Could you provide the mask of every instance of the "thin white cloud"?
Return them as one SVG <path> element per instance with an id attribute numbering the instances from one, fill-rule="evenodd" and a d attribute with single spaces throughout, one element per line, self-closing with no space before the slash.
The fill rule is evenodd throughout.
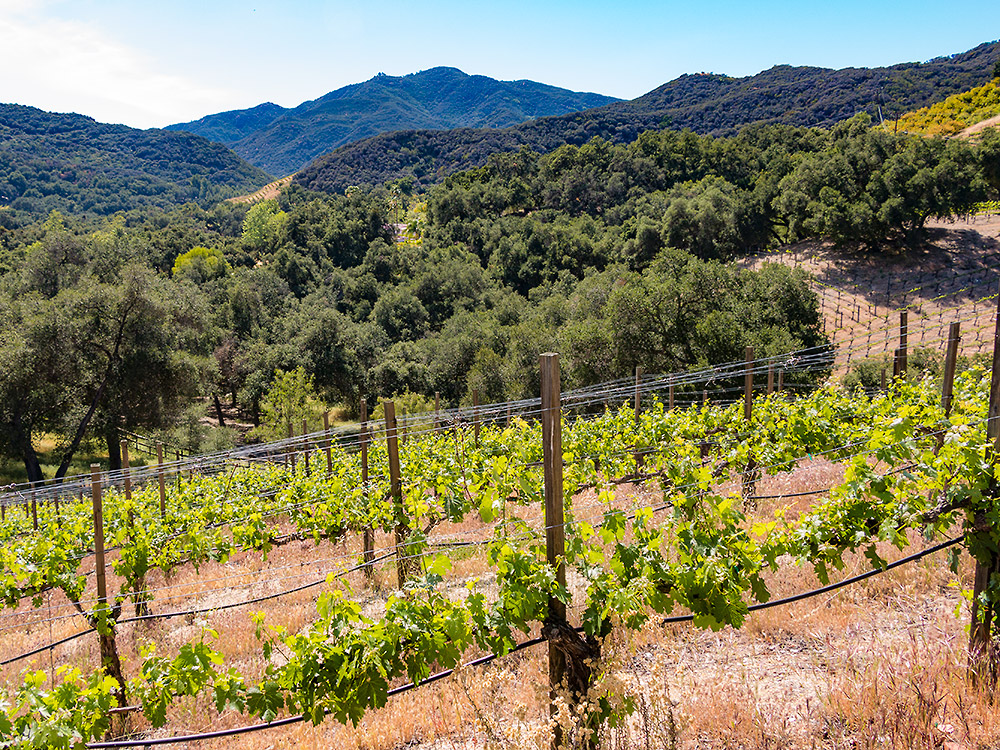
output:
<path id="1" fill-rule="evenodd" d="M 180 76 L 155 72 L 155 62 L 139 51 L 110 38 L 99 29 L 85 22 L 61 20 L 44 14 L 44 4 L 25 0 L 0 0 L 0 70 L 8 71 L 0 81 L 0 101 L 24 104 L 55 111 L 75 111 L 105 122 L 124 123 L 134 127 L 154 127 L 198 117 L 225 108 L 233 98 L 229 92 L 209 88 Z"/>

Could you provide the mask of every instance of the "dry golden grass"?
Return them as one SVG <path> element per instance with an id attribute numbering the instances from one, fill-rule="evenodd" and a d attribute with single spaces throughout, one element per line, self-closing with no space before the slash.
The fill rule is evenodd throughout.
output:
<path id="1" fill-rule="evenodd" d="M 955 618 L 959 596 L 940 554 L 830 594 L 753 614 L 742 629 L 704 632 L 685 625 L 651 625 L 639 633 L 616 632 L 605 645 L 604 680 L 598 687 L 634 696 L 638 711 L 618 729 L 606 731 L 604 748 L 796 747 L 849 748 L 958 747 L 996 747 L 1000 741 L 1000 720 L 986 698 L 965 683 L 966 612 Z M 548 725 L 546 652 L 540 648 L 505 658 L 490 667 L 462 670 L 458 677 L 396 697 L 383 709 L 370 712 L 356 729 L 328 721 L 316 728 L 306 723 L 197 744 L 202 749 L 348 748 L 386 750 L 394 748 L 547 747 Z M 294 542 L 274 550 L 265 562 L 260 554 L 242 553 L 227 562 L 150 577 L 156 611 L 212 606 L 290 588 L 352 564 L 360 550 L 357 538 L 341 543 Z M 211 627 L 222 633 L 215 645 L 249 680 L 260 675 L 265 666 L 245 607 L 215 613 L 121 627 L 120 643 L 126 674 L 136 674 L 138 643 L 153 640 L 165 654 Z M 24 608 L 0 621 L 0 648 L 8 655 L 80 629 L 79 617 L 31 628 L 30 620 L 48 615 L 45 609 Z M 208 695 L 173 706 L 166 729 L 149 732 L 151 738 L 244 726 L 248 719 L 233 712 L 217 716 Z M 759 494 L 795 493 L 830 486 L 841 477 L 841 466 L 818 458 L 803 463 L 796 472 L 760 479 Z M 251 607 L 265 612 L 269 623 L 295 630 L 309 624 L 319 587 Z M 360 572 L 346 578 L 368 613 L 376 617 L 396 576 L 388 563 L 378 570 L 375 589 L 368 589 Z M 818 585 L 810 569 L 788 564 L 768 581 L 775 598 L 810 589 Z M 99 661 L 94 637 L 85 637 L 56 650 L 53 663 L 68 661 L 92 667 Z M 481 575 L 487 585 L 492 579 L 479 552 L 464 549 L 457 557 L 451 576 L 458 581 Z M 757 514 L 768 518 L 780 506 L 793 518 L 822 497 L 763 500 Z M 624 485 L 617 491 L 616 506 L 655 503 L 659 496 L 654 487 Z M 475 518 L 459 525 L 439 525 L 434 535 L 481 537 L 488 531 Z M 581 515 L 596 511 L 594 491 L 575 498 Z M 843 577 L 866 569 L 867 561 L 848 557 Z M 970 586 L 971 570 L 967 559 L 957 579 L 961 586 Z M 25 665 L 6 667 L 2 678 L 11 682 Z M 149 730 L 141 716 L 129 718 L 132 730 Z M 49 655 L 34 658 L 33 667 L 49 670 Z M 889 560 L 900 557 L 894 549 L 879 550 Z M 516 509 L 536 521 L 538 509 Z M 378 537 L 377 548 L 389 545 L 388 537 Z M 53 593 L 53 608 L 65 602 Z"/>
<path id="2" fill-rule="evenodd" d="M 957 589 L 971 587 L 971 563 L 965 558 L 957 576 L 948 571 L 943 552 L 920 561 L 835 592 L 752 614 L 742 628 L 705 633 L 688 625 L 663 626 L 654 621 L 638 634 L 616 630 L 604 645 L 601 679 L 594 689 L 635 700 L 636 711 L 617 728 L 605 730 L 601 746 L 614 749 L 735 747 L 742 748 L 1000 748 L 1000 712 L 964 679 L 968 615 Z M 357 727 L 306 723 L 190 745 L 205 749 L 347 748 L 361 750 L 548 747 L 547 663 L 544 648 L 536 648 L 392 699 L 387 707 L 368 713 Z M 146 583 L 155 594 L 154 612 L 220 606 L 292 588 L 354 565 L 361 551 L 358 537 L 335 542 L 296 541 L 274 549 L 266 559 L 259 553 L 239 553 L 225 563 L 181 568 L 171 575 L 153 574 Z M 212 644 L 250 681 L 262 675 L 265 665 L 248 611 L 264 611 L 268 624 L 296 631 L 308 625 L 324 585 L 251 606 L 120 627 L 119 645 L 126 675 L 137 674 L 139 645 L 151 641 L 166 655 L 212 628 L 222 636 Z M 0 653 L 15 654 L 83 629 L 83 618 L 72 615 L 62 594 L 52 593 L 40 610 L 27 605 L 0 614 Z M 771 519 L 779 508 L 793 521 L 824 498 L 820 491 L 789 499 L 780 495 L 817 491 L 841 481 L 844 467 L 824 459 L 808 459 L 793 472 L 760 478 L 756 492 L 777 497 L 761 500 L 755 516 Z M 130 715 L 128 728 L 154 738 L 240 727 L 251 722 L 233 711 L 217 716 L 209 695 L 173 705 L 166 729 L 151 731 L 142 716 Z M 93 670 L 99 661 L 95 636 L 86 636 L 31 660 L 4 668 L 0 677 L 9 684 L 26 668 L 48 670 L 68 661 Z M 396 578 L 391 559 L 378 567 L 372 587 L 358 571 L 343 577 L 369 617 L 379 617 Z M 478 576 L 488 593 L 494 580 L 479 549 L 474 547 L 451 552 L 455 564 L 449 576 L 457 597 L 468 579 Z M 767 580 L 775 598 L 810 590 L 819 585 L 811 569 L 788 562 Z M 622 508 L 659 504 L 661 496 L 655 485 L 619 485 L 613 505 Z M 440 524 L 431 534 L 439 540 L 485 538 L 490 530 L 473 515 L 461 524 Z M 577 518 L 599 516 L 602 506 L 591 489 L 573 500 Z M 850 555 L 835 581 L 868 569 L 865 558 Z M 536 526 L 541 520 L 541 508 L 509 508 Z M 740 484 L 735 476 L 716 487 L 719 492 L 736 491 Z M 880 544 L 879 554 L 892 561 L 903 554 Z M 391 537 L 379 534 L 376 549 L 390 547 Z M 581 581 L 572 575 L 569 582 L 579 596 Z M 561 715 L 573 737 L 571 716 Z M 111 575 L 109 591 L 121 584 Z"/>

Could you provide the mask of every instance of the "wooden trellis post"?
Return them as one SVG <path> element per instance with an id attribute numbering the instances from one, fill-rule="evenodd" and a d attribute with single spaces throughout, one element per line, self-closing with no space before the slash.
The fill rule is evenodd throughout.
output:
<path id="1" fill-rule="evenodd" d="M 566 575 L 564 560 L 565 551 L 561 431 L 561 410 L 560 371 L 558 354 L 547 353 L 540 356 L 541 382 L 541 409 L 543 453 L 546 542 L 547 563 L 556 568 L 557 581 L 565 587 Z M 558 690 L 563 684 L 566 667 L 565 656 L 551 639 L 548 648 L 551 713 L 555 713 L 555 700 Z M 549 599 L 547 621 L 566 621 L 566 605 L 554 598 Z M 561 745 L 561 731 L 557 724 L 553 739 L 553 749 Z"/>
<path id="2" fill-rule="evenodd" d="M 158 467 L 157 471 L 158 475 L 159 494 L 161 518 L 165 518 L 166 493 L 165 488 L 165 480 L 163 452 L 163 446 L 162 442 L 157 442 L 156 451 Z"/>
<path id="3" fill-rule="evenodd" d="M 332 439 L 330 429 L 330 415 L 329 411 L 325 411 L 323 415 L 324 430 L 325 436 L 325 454 L 328 474 L 332 474 Z"/>
<path id="4" fill-rule="evenodd" d="M 363 397 L 360 403 L 360 416 L 361 422 L 360 433 L 361 469 L 361 479 L 364 497 L 368 498 L 369 465 L 368 458 L 368 445 L 369 444 L 367 402 Z M 363 531 L 363 557 L 365 577 L 370 584 L 374 579 L 374 529 L 369 524 Z"/>
<path id="5" fill-rule="evenodd" d="M 473 417 L 474 433 L 475 445 L 478 450 L 480 443 L 479 394 L 478 389 L 473 389 L 472 394 Z"/>
<path id="6" fill-rule="evenodd" d="M 307 437 L 308 433 L 308 423 L 306 418 L 303 418 L 302 423 L 302 446 L 306 475 L 308 476 L 311 474 L 309 457 L 309 446 Z"/>
<path id="7" fill-rule="evenodd" d="M 635 371 L 634 402 L 634 422 L 637 433 L 639 428 L 641 417 L 641 384 L 642 370 L 641 366 L 636 366 Z M 643 466 L 643 457 L 637 441 L 634 450 L 635 472 L 637 479 L 641 473 Z"/>
<path id="8" fill-rule="evenodd" d="M 398 430 L 394 402 L 389 400 L 383 402 L 385 421 L 388 458 L 390 475 L 390 492 L 393 502 L 395 518 L 395 538 L 397 562 L 397 580 L 399 588 L 403 587 L 408 577 L 410 566 L 407 558 L 408 552 L 406 543 L 409 536 L 409 529 L 404 509 L 403 502 L 398 444 Z"/>
<path id="9" fill-rule="evenodd" d="M 960 324 L 957 320 L 950 325 L 942 387 L 942 409 L 947 419 L 950 415 L 953 397 L 953 387 L 960 341 Z"/>
<path id="10" fill-rule="evenodd" d="M 904 379 L 906 377 L 908 354 L 908 314 L 906 310 L 902 310 L 900 314 L 899 372 L 899 376 Z"/>
<path id="11" fill-rule="evenodd" d="M 985 560 L 976 559 L 971 616 L 969 647 L 969 675 L 974 683 L 983 683 L 991 689 L 996 686 L 1000 658 L 992 631 L 997 618 L 997 604 L 982 605 L 981 599 L 986 591 L 993 576 L 1000 575 L 1000 555 L 994 554 Z M 998 296 L 998 306 L 995 330 L 989 408 L 988 413 L 987 434 L 991 443 L 992 461 L 995 462 L 1000 451 L 1000 296 Z M 985 514 L 978 513 L 974 521 L 976 528 L 987 525 Z M 991 496 L 996 498 L 998 494 L 997 482 L 991 481 Z"/>
<path id="12" fill-rule="evenodd" d="M 131 504 L 132 488 L 130 474 L 130 468 L 129 445 L 128 441 L 123 439 L 120 444 L 123 478 L 123 484 L 125 497 L 128 508 L 128 524 L 131 530 L 134 526 L 134 513 Z"/>
<path id="13" fill-rule="evenodd" d="M 565 529 L 561 435 L 561 406 L 559 354 L 547 353 L 540 356 L 541 383 L 541 412 L 543 452 L 546 542 L 547 562 L 555 568 L 557 580 L 562 587 L 566 586 L 565 555 Z M 567 624 L 565 605 L 557 599 L 549 598 L 548 613 L 541 633 L 548 641 L 550 699 L 550 716 L 556 713 L 556 697 L 561 689 L 568 691 L 568 701 L 575 704 L 585 700 L 591 680 L 593 663 L 601 656 L 599 642 L 590 638 L 585 639 Z M 555 724 L 551 746 L 553 750 L 560 750 L 563 745 L 562 728 Z M 597 749 L 598 738 L 595 731 L 581 746 L 587 750 Z M 590 716 L 583 719 L 589 724 Z"/>
<path id="14" fill-rule="evenodd" d="M 751 424 L 753 407 L 753 370 L 755 363 L 754 347 L 747 346 L 745 352 L 744 417 L 748 430 Z M 742 491 L 745 509 L 751 509 L 756 506 L 753 497 L 756 493 L 756 479 L 757 467 L 752 452 L 748 458 L 742 479 Z"/>
<path id="15" fill-rule="evenodd" d="M 95 573 L 97 589 L 97 602 L 92 614 L 88 619 L 92 627 L 97 627 L 101 659 L 101 664 L 107 674 L 117 680 L 120 687 L 114 692 L 121 705 L 125 705 L 125 683 L 115 637 L 115 623 L 116 615 L 112 610 L 107 594 L 103 524 L 102 488 L 99 464 L 91 464 L 92 505 L 93 509 L 95 564 Z M 103 622 L 103 627 L 98 625 Z"/>

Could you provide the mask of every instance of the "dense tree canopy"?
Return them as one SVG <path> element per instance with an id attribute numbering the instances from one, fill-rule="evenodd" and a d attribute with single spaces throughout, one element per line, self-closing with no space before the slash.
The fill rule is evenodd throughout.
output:
<path id="1" fill-rule="evenodd" d="M 815 298 L 802 275 L 774 265 L 752 273 L 729 262 L 756 249 L 819 236 L 877 251 L 919 238 L 926 219 L 968 210 L 976 201 L 997 197 L 1000 138 L 990 134 L 977 141 L 949 141 L 891 134 L 861 115 L 828 130 L 778 125 L 748 127 L 734 137 L 716 138 L 685 131 L 651 131 L 622 146 L 596 139 L 541 155 L 527 149 L 495 155 L 482 167 L 452 176 L 423 195 L 398 184 L 326 197 L 293 185 L 276 201 L 128 212 L 109 220 L 51 217 L 48 221 L 0 231 L 0 450 L 24 463 L 30 478 L 42 476 L 32 448 L 39 434 L 57 435 L 65 458 L 86 438 L 106 442 L 113 459 L 116 431 L 167 426 L 198 397 L 221 417 L 224 401 L 253 423 L 266 420 L 283 373 L 301 373 L 322 402 L 354 405 L 398 393 L 440 395 L 449 406 L 469 401 L 473 388 L 487 401 L 537 396 L 537 356 L 544 351 L 562 351 L 567 388 L 622 377 L 640 366 L 647 372 L 671 371 L 738 359 L 748 344 L 764 355 L 824 345 Z"/>

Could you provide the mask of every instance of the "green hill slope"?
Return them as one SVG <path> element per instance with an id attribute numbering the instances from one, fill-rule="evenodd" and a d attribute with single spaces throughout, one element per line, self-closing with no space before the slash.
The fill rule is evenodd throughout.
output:
<path id="1" fill-rule="evenodd" d="M 522 145 L 544 153 L 564 143 L 579 145 L 596 136 L 618 143 L 628 142 L 648 128 L 689 128 L 700 134 L 731 135 L 750 122 L 827 126 L 863 111 L 890 118 L 966 90 L 987 80 L 1000 51 L 1000 42 L 990 42 L 964 53 L 920 63 L 906 63 L 884 68 L 831 70 L 822 68 L 777 66 L 754 76 L 737 78 L 713 74 L 684 75 L 638 98 L 564 116 L 543 118 L 501 130 L 475 129 L 392 133 L 348 145 L 320 158 L 299 173 L 295 181 L 316 190 L 339 191 L 350 185 L 374 184 L 410 176 L 419 184 L 430 184 L 455 171 L 483 165 L 490 152 L 518 150 Z"/>
<path id="2" fill-rule="evenodd" d="M 226 147 L 199 136 L 156 129 L 138 130 L 119 125 L 102 124 L 82 115 L 49 113 L 35 108 L 11 104 L 0 104 L 0 210 L 0 217 L 20 214 L 26 217 L 44 216 L 53 209 L 68 214 L 108 214 L 140 207 L 166 207 L 190 201 L 209 202 L 246 192 L 269 181 L 268 174 L 242 160 Z"/>
<path id="3" fill-rule="evenodd" d="M 943 101 L 915 111 L 904 114 L 898 121 L 898 128 L 907 132 L 929 135 L 954 135 L 970 126 L 996 116 L 1000 114 L 1000 78 L 962 93 L 951 96 Z"/>
<path id="4" fill-rule="evenodd" d="M 168 126 L 172 130 L 183 130 L 223 142 L 246 160 L 276 175 L 291 174 L 316 157 L 340 146 L 387 131 L 406 129 L 444 129 L 460 127 L 502 128 L 542 116 L 559 115 L 604 105 L 616 99 L 598 94 L 574 92 L 530 81 L 499 81 L 483 76 L 466 74 L 454 68 L 440 67 L 407 76 L 379 75 L 363 83 L 347 86 L 288 110 L 272 104 L 208 116 L 197 121 Z"/>

